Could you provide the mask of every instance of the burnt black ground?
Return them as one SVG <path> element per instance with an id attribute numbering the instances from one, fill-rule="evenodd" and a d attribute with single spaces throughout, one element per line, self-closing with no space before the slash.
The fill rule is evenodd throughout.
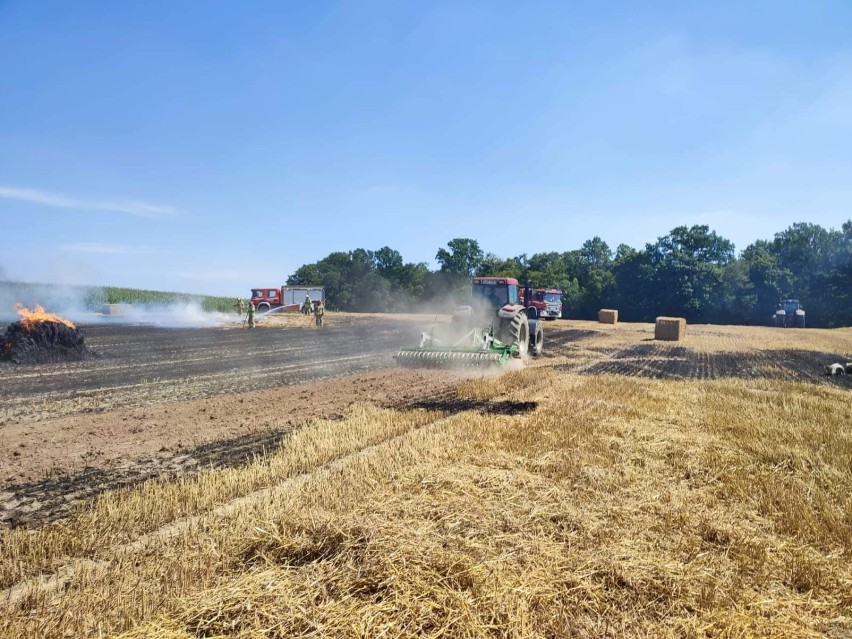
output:
<path id="1" fill-rule="evenodd" d="M 699 352 L 684 346 L 675 346 L 668 343 L 650 341 L 611 354 L 609 358 L 584 369 L 583 375 L 609 374 L 660 379 L 691 379 L 758 378 L 794 381 L 852 389 L 852 375 L 828 376 L 824 374 L 825 365 L 839 360 L 837 354 L 816 351 L 794 350 L 768 350 L 745 352 L 723 352 L 709 353 Z"/>
<path id="2" fill-rule="evenodd" d="M 253 330 L 208 328 L 192 329 L 172 329 L 133 325 L 96 325 L 80 327 L 88 346 L 100 356 L 90 361 L 20 366 L 0 362 L 0 426 L 23 417 L 33 419 L 33 406 L 40 406 L 39 418 L 209 397 L 238 392 L 262 390 L 303 382 L 332 378 L 392 366 L 394 352 L 415 341 L 421 328 L 414 323 L 391 320 L 352 320 L 341 317 L 333 329 L 266 327 Z"/>

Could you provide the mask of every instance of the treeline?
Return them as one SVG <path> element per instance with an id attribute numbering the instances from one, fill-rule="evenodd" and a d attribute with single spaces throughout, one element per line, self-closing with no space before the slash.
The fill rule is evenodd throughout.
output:
<path id="1" fill-rule="evenodd" d="M 684 316 L 692 323 L 768 324 L 780 298 L 797 297 L 807 312 L 808 326 L 852 326 L 852 221 L 845 222 L 840 230 L 827 230 L 816 224 L 798 223 L 775 235 L 773 240 L 758 240 L 736 256 L 734 244 L 703 225 L 678 227 L 639 250 L 623 244 L 613 249 L 598 237 L 585 241 L 579 249 L 503 258 L 483 251 L 476 239 L 456 238 L 437 251 L 438 271 L 431 270 L 426 263 L 405 262 L 399 252 L 386 246 L 375 251 L 362 249 L 333 253 L 315 263 L 301 266 L 288 280 L 288 285 L 325 285 L 329 307 L 336 310 L 395 312 L 434 308 L 450 308 L 462 300 L 471 276 L 507 276 L 536 287 L 561 288 L 566 318 L 593 319 L 600 308 L 617 308 L 625 321 L 651 321 L 658 315 Z"/>

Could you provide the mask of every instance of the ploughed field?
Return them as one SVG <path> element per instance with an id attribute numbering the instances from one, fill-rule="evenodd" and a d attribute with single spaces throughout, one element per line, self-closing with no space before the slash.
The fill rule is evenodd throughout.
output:
<path id="1" fill-rule="evenodd" d="M 257 330 L 242 330 L 237 327 L 184 329 L 122 324 L 81 326 L 87 345 L 100 356 L 90 361 L 22 366 L 0 365 L 0 428 L 9 423 L 84 412 L 93 412 L 266 389 L 387 367 L 400 344 L 416 335 L 416 327 L 410 323 L 373 317 L 367 322 L 348 316 L 332 320 L 336 323 L 322 332 L 313 329 L 307 318 L 298 315 L 299 323 L 295 317 L 265 319 Z"/>
<path id="2" fill-rule="evenodd" d="M 322 332 L 308 327 L 301 317 L 269 319 L 254 331 L 230 329 L 169 330 L 140 327 L 85 327 L 88 344 L 102 357 L 81 363 L 30 367 L 0 366 L 0 636 L 105 636 L 182 638 L 206 636 L 852 636 L 852 376 L 825 377 L 825 365 L 852 360 L 852 331 L 690 325 L 684 342 L 655 342 L 652 325 L 560 321 L 546 323 L 545 356 L 501 374 L 395 369 L 391 357 L 398 347 L 414 344 L 433 317 L 330 315 Z"/>
<path id="3" fill-rule="evenodd" d="M 334 315 L 321 332 L 301 316 L 268 317 L 258 329 L 224 328 L 176 329 L 123 324 L 82 326 L 88 346 L 98 354 L 96 360 L 33 366 L 0 365 L 0 526 L 30 526 L 64 517 L 83 501 L 107 489 L 136 484 L 151 477 L 242 464 L 254 456 L 277 447 L 290 430 L 313 418 L 339 416 L 354 402 L 456 411 L 478 408 L 456 397 L 452 386 L 469 373 L 394 369 L 392 357 L 399 347 L 414 344 L 433 317 Z M 568 373 L 676 379 L 762 378 L 852 388 L 852 376 L 825 377 L 824 365 L 843 360 L 845 353 L 830 350 L 837 332 L 749 327 L 692 326 L 687 342 L 654 342 L 652 325 L 622 324 L 612 327 L 589 322 L 559 321 L 546 323 L 546 355 L 527 365 Z M 490 404 L 479 409 L 498 412 L 506 407 Z"/>
<path id="4" fill-rule="evenodd" d="M 254 331 L 235 325 L 219 328 L 172 329 L 141 325 L 116 324 L 80 326 L 88 345 L 98 356 L 87 361 L 18 366 L 0 362 L 0 526 L 37 524 L 64 516 L 82 501 L 106 489 L 129 485 L 167 473 L 183 473 L 205 467 L 239 464 L 279 444 L 289 430 L 311 418 L 337 416 L 355 401 L 400 402 L 412 400 L 426 389 L 446 390 L 452 377 L 392 369 L 394 355 L 400 346 L 418 340 L 419 331 L 434 318 L 333 315 L 320 332 L 303 315 L 264 318 Z"/>

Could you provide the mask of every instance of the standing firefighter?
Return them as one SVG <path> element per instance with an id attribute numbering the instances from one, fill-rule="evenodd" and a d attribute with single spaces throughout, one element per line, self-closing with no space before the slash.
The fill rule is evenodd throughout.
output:
<path id="1" fill-rule="evenodd" d="M 321 300 L 317 302 L 314 309 L 315 325 L 318 327 L 322 327 L 323 324 L 324 306 L 323 302 Z"/>
<path id="2" fill-rule="evenodd" d="M 251 302 L 249 302 L 247 313 L 247 327 L 251 329 L 255 328 L 255 305 Z"/>
<path id="3" fill-rule="evenodd" d="M 239 318 L 240 317 L 241 318 L 244 312 L 244 303 L 242 299 L 243 298 L 237 298 L 237 300 L 235 304 L 234 305 L 237 310 Z"/>
<path id="4" fill-rule="evenodd" d="M 312 308 L 312 301 L 309 294 L 306 294 L 306 297 L 303 303 L 302 310 L 304 315 L 310 315 Z"/>

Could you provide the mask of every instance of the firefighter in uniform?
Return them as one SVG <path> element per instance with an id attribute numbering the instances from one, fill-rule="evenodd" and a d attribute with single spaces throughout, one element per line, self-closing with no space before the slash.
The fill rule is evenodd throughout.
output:
<path id="1" fill-rule="evenodd" d="M 311 315 L 312 301 L 309 294 L 306 294 L 305 302 L 304 300 L 303 304 L 302 309 L 304 315 Z"/>
<path id="2" fill-rule="evenodd" d="M 323 324 L 324 306 L 323 302 L 320 299 L 315 306 L 314 311 L 315 319 L 315 323 L 317 327 L 322 327 Z"/>
<path id="3" fill-rule="evenodd" d="M 244 303 L 242 299 L 243 298 L 237 298 L 237 300 L 234 306 L 236 307 L 238 314 L 239 317 L 241 318 L 244 312 Z"/>
<path id="4" fill-rule="evenodd" d="M 247 327 L 251 329 L 255 327 L 255 305 L 251 302 L 249 302 L 247 313 Z"/>

